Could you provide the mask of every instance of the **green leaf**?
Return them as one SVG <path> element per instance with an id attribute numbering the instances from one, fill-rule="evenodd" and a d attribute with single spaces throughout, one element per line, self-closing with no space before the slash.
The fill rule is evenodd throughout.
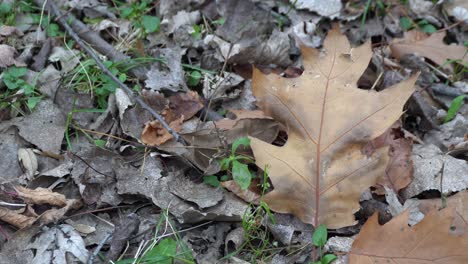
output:
<path id="1" fill-rule="evenodd" d="M 218 187 L 220 186 L 220 182 L 216 176 L 211 175 L 209 176 L 205 176 L 203 177 L 203 181 L 204 183 L 214 187 Z"/>
<path id="2" fill-rule="evenodd" d="M 192 71 L 189 76 L 187 82 L 189 86 L 197 86 L 199 84 L 202 77 L 201 73 L 198 71 Z"/>
<path id="3" fill-rule="evenodd" d="M 30 110 L 33 110 L 40 101 L 43 98 L 41 97 L 29 97 L 27 101 L 27 105 Z"/>
<path id="4" fill-rule="evenodd" d="M 321 260 L 321 264 L 328 264 L 337 259 L 337 256 L 333 254 L 327 254 L 323 256 Z"/>
<path id="5" fill-rule="evenodd" d="M 176 241 L 170 238 L 165 238 L 149 252 L 144 256 L 144 259 L 150 259 L 153 261 L 158 261 L 152 263 L 167 264 L 172 264 L 173 260 L 173 258 L 176 254 L 177 246 Z"/>
<path id="6" fill-rule="evenodd" d="M 22 89 L 23 89 L 25 95 L 31 95 L 34 91 L 34 87 L 31 85 L 27 83 L 26 83 L 22 85 Z"/>
<path id="7" fill-rule="evenodd" d="M 1 3 L 0 4 L 0 14 L 6 14 L 11 12 L 12 10 L 12 6 L 13 8 L 12 4 L 3 2 Z"/>
<path id="8" fill-rule="evenodd" d="M 250 138 L 246 137 L 242 137 L 237 139 L 233 142 L 232 147 L 231 153 L 234 154 L 239 146 L 242 145 L 246 147 L 250 146 Z"/>
<path id="9" fill-rule="evenodd" d="M 58 25 L 54 23 L 52 23 L 48 25 L 46 29 L 47 36 L 52 37 L 56 37 L 60 35 L 60 30 Z"/>
<path id="10" fill-rule="evenodd" d="M 105 148 L 106 142 L 105 140 L 97 139 L 98 140 L 94 140 L 95 147 L 96 146 L 101 148 Z"/>
<path id="11" fill-rule="evenodd" d="M 232 160 L 232 170 L 233 180 L 239 185 L 242 190 L 246 190 L 250 185 L 252 177 L 247 165 L 234 160 L 233 162 Z"/>
<path id="12" fill-rule="evenodd" d="M 122 74 L 119 74 L 118 78 L 121 82 L 125 82 L 127 79 L 127 75 L 124 73 L 120 73 Z"/>
<path id="13" fill-rule="evenodd" d="M 224 181 L 228 181 L 229 180 L 229 176 L 228 175 L 224 175 L 220 177 L 220 181 L 223 182 Z"/>
<path id="14" fill-rule="evenodd" d="M 4 76 L 3 81 L 5 85 L 6 85 L 8 89 L 13 90 L 17 89 L 19 86 L 14 80 L 14 79 L 10 77 L 12 76 Z"/>
<path id="15" fill-rule="evenodd" d="M 225 19 L 223 16 L 222 18 L 212 21 L 212 24 L 217 25 L 223 25 L 225 23 Z"/>
<path id="16" fill-rule="evenodd" d="M 326 244 L 327 238 L 327 229 L 325 225 L 324 224 L 320 224 L 315 230 L 312 237 L 313 241 L 313 243 L 315 246 L 322 247 Z"/>
<path id="17" fill-rule="evenodd" d="M 26 75 L 27 71 L 27 68 L 25 67 L 13 67 L 15 66 L 8 68 L 7 73 L 8 74 L 12 76 L 17 78 Z"/>
<path id="18" fill-rule="evenodd" d="M 197 39 L 201 39 L 201 26 L 199 25 L 193 25 L 192 28 L 193 28 L 193 32 L 191 34 L 193 38 Z"/>
<path id="19" fill-rule="evenodd" d="M 461 95 L 453 99 L 447 112 L 447 115 L 445 116 L 444 123 L 451 121 L 455 116 L 459 109 L 460 109 L 464 102 L 465 95 Z"/>
<path id="20" fill-rule="evenodd" d="M 131 7 L 126 7 L 122 9 L 120 13 L 121 17 L 123 18 L 127 18 L 132 14 L 134 9 Z"/>
<path id="21" fill-rule="evenodd" d="M 228 170 L 229 168 L 230 162 L 233 160 L 229 158 L 223 158 L 222 160 L 221 158 L 220 165 L 220 169 L 224 171 Z"/>
<path id="22" fill-rule="evenodd" d="M 436 29 L 433 25 L 429 24 L 424 24 L 426 25 L 421 26 L 421 31 L 425 32 L 426 33 L 433 33 L 437 31 L 437 27 Z"/>
<path id="23" fill-rule="evenodd" d="M 400 17 L 400 25 L 403 30 L 406 31 L 412 28 L 413 27 L 413 23 L 409 18 L 405 17 Z"/>
<path id="24" fill-rule="evenodd" d="M 160 20 L 159 17 L 153 16 L 144 15 L 142 18 L 142 25 L 146 33 L 151 33 L 156 32 L 159 28 L 160 24 Z"/>

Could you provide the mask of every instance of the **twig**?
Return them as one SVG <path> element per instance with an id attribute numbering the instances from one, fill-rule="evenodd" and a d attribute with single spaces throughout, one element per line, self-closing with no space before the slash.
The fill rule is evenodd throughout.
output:
<path id="1" fill-rule="evenodd" d="M 88 259 L 87 264 L 92 264 L 94 263 L 94 259 L 98 254 L 106 242 L 112 237 L 112 233 L 109 233 L 99 244 L 96 248 L 93 253 Z"/>
<path id="2" fill-rule="evenodd" d="M 47 1 L 46 5 L 52 13 L 52 15 L 58 18 L 58 22 L 66 31 L 88 55 L 92 57 L 95 61 L 97 66 L 107 75 L 114 81 L 126 92 L 128 96 L 134 99 L 142 108 L 146 110 L 158 120 L 161 124 L 173 137 L 177 141 L 184 145 L 188 145 L 188 143 L 176 132 L 166 123 L 162 116 L 155 111 L 139 96 L 132 91 L 128 86 L 118 79 L 115 75 L 111 73 L 109 69 L 103 64 L 101 60 L 95 52 L 83 42 L 83 41 L 75 32 L 69 24 L 69 19 L 77 19 L 70 16 L 62 16 L 62 13 L 54 2 L 50 0 L 45 0 Z"/>

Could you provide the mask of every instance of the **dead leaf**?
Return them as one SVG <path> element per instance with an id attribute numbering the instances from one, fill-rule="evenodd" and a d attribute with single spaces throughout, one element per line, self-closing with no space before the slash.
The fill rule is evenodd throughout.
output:
<path id="1" fill-rule="evenodd" d="M 169 106 L 161 112 L 164 119 L 175 132 L 180 132 L 182 128 L 182 122 L 193 117 L 197 112 L 203 108 L 203 104 L 198 94 L 194 91 L 189 91 L 186 93 L 179 93 L 169 97 Z M 152 146 L 159 146 L 164 143 L 173 138 L 171 134 L 163 127 L 159 121 L 155 120 L 155 121 L 148 122 L 142 132 L 141 139 L 143 143 Z"/>
<path id="2" fill-rule="evenodd" d="M 15 189 L 20 197 L 28 204 L 33 204 L 40 205 L 47 204 L 62 207 L 67 205 L 67 200 L 65 195 L 59 193 L 53 192 L 46 188 L 37 188 L 34 190 L 30 189 L 20 186 L 16 186 Z"/>
<path id="3" fill-rule="evenodd" d="M 361 90 L 356 87 L 357 81 L 367 67 L 372 56 L 370 41 L 357 48 L 350 48 L 347 38 L 339 33 L 337 26 L 326 37 L 323 51 L 302 47 L 304 74 L 298 78 L 285 78 L 275 75 L 264 75 L 256 68 L 253 73 L 252 87 L 261 107 L 265 113 L 279 121 L 287 128 L 288 140 L 284 146 L 278 147 L 252 138 L 251 145 L 258 167 L 270 166 L 270 178 L 275 189 L 264 197 L 272 210 L 282 213 L 292 213 L 306 223 L 324 223 L 331 229 L 355 224 L 353 213 L 358 210 L 360 193 L 377 182 L 384 172 L 387 161 L 385 148 L 377 151 L 370 157 L 363 154 L 362 149 L 368 140 L 380 135 L 398 119 L 402 113 L 403 105 L 414 90 L 413 86 L 417 76 L 411 78 L 381 92 Z"/>
<path id="4" fill-rule="evenodd" d="M 405 33 L 404 39 L 395 39 L 390 46 L 392 53 L 395 58 L 399 59 L 406 54 L 416 54 L 430 59 L 439 65 L 443 65 L 448 59 L 460 60 L 464 63 L 468 63 L 468 56 L 465 56 L 466 48 L 461 45 L 448 45 L 444 43 L 443 39 L 445 36 L 445 32 L 438 32 L 434 33 L 429 36 L 422 32 L 414 30 Z"/>
<path id="5" fill-rule="evenodd" d="M 36 249 L 36 254 L 31 263 L 86 263 L 89 257 L 89 253 L 85 246 L 84 242 L 81 236 L 76 232 L 72 226 L 64 224 L 49 227 L 44 227 L 43 232 L 40 232 L 32 243 L 27 246 L 27 249 Z M 72 254 L 76 258 L 73 262 L 73 258 L 70 258 Z"/>
<path id="6" fill-rule="evenodd" d="M 21 229 L 24 228 L 31 226 L 36 220 L 36 218 L 34 217 L 27 216 L 9 209 L 2 207 L 0 207 L 0 218 L 1 220 L 14 226 Z"/>
<path id="7" fill-rule="evenodd" d="M 363 152 L 370 156 L 372 152 L 385 146 L 389 146 L 389 154 L 390 159 L 385 170 L 385 177 L 377 183 L 377 188 L 374 192 L 380 195 L 385 194 L 385 190 L 383 190 L 382 186 L 386 186 L 390 188 L 395 192 L 397 192 L 410 184 L 413 178 L 412 147 L 413 143 L 411 138 L 405 138 L 405 133 L 401 129 L 401 122 L 397 122 L 382 135 L 376 138 L 366 145 Z"/>
<path id="8" fill-rule="evenodd" d="M 456 228 L 452 230 L 454 234 L 462 234 L 468 232 L 468 203 L 467 205 L 468 197 L 468 191 L 463 191 L 447 198 L 446 203 L 448 207 L 455 208 L 456 212 L 452 226 Z M 419 200 L 419 208 L 422 213 L 427 213 L 433 210 L 438 210 L 443 207 L 443 202 L 441 198 L 437 198 L 435 199 L 427 199 Z"/>
<path id="9" fill-rule="evenodd" d="M 23 170 L 25 174 L 27 180 L 32 180 L 38 168 L 38 164 L 37 159 L 32 149 L 28 148 L 22 148 L 18 149 L 18 159 Z"/>
<path id="10" fill-rule="evenodd" d="M 18 66 L 16 67 L 27 66 L 22 62 L 20 61 L 15 59 L 16 52 L 15 48 L 8 45 L 0 44 L 0 67 L 3 68 L 13 65 Z"/>
<path id="11" fill-rule="evenodd" d="M 221 182 L 221 186 L 232 192 L 237 196 L 248 203 L 259 204 L 261 196 L 260 193 L 255 190 L 251 190 L 253 189 L 251 188 L 253 185 L 249 186 L 249 188 L 245 190 L 242 190 L 238 184 L 233 180 L 231 180 L 227 181 Z"/>
<path id="12" fill-rule="evenodd" d="M 374 214 L 366 223 L 353 244 L 349 260 L 349 264 L 392 263 L 419 264 L 432 263 L 457 264 L 468 263 L 468 235 L 456 236 L 450 234 L 450 227 L 454 213 L 452 208 L 447 208 L 441 211 L 434 210 L 430 213 L 419 223 L 412 227 L 408 227 L 408 211 L 398 216 L 383 226 L 379 226 L 377 214 Z"/>

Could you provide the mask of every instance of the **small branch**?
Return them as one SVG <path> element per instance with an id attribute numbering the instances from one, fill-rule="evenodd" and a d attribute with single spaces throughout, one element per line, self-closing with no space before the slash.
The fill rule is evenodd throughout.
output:
<path id="1" fill-rule="evenodd" d="M 107 75 L 114 81 L 126 92 L 128 96 L 134 99 L 142 108 L 146 110 L 158 120 L 161 124 L 173 137 L 177 141 L 184 145 L 188 145 L 188 143 L 176 132 L 168 125 L 161 115 L 160 115 L 155 111 L 139 96 L 132 91 L 127 85 L 122 82 L 113 74 L 110 71 L 102 62 L 96 53 L 89 47 L 88 47 L 72 28 L 69 24 L 69 19 L 77 19 L 70 16 L 62 16 L 61 12 L 55 3 L 51 0 L 46 0 L 47 4 L 46 5 L 51 12 L 54 17 L 58 18 L 58 22 L 65 30 L 77 43 L 86 53 L 94 59 L 98 67 Z"/>
<path id="2" fill-rule="evenodd" d="M 104 245 L 112 236 L 112 235 L 110 232 L 99 244 L 94 251 L 92 255 L 90 255 L 89 260 L 88 258 L 87 264 L 93 264 L 94 262 L 95 257 L 96 257 Z"/>

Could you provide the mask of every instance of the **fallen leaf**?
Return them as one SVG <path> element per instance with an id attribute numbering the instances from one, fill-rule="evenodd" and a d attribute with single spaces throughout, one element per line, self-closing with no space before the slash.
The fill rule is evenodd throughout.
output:
<path id="1" fill-rule="evenodd" d="M 182 122 L 193 117 L 197 112 L 203 108 L 203 104 L 198 94 L 193 91 L 189 91 L 186 93 L 178 93 L 168 98 L 169 104 L 162 112 L 164 119 L 175 132 L 180 132 L 182 128 Z M 142 143 L 152 146 L 159 146 L 164 143 L 173 138 L 171 134 L 166 130 L 157 119 L 146 124 L 141 136 Z"/>
<path id="2" fill-rule="evenodd" d="M 70 259 L 70 255 L 72 255 L 78 260 L 83 263 L 86 263 L 89 256 L 89 252 L 86 248 L 83 240 L 79 233 L 75 231 L 73 227 L 62 223 L 61 225 L 49 227 L 44 227 L 44 231 L 38 234 L 34 241 L 26 247 L 29 249 L 36 249 L 36 255 L 32 261 L 32 263 L 79 263 L 76 261 L 66 261 Z"/>
<path id="3" fill-rule="evenodd" d="M 444 65 L 448 59 L 460 60 L 464 63 L 468 63 L 468 56 L 465 56 L 466 48 L 461 45 L 448 45 L 444 43 L 443 39 L 445 36 L 445 32 L 438 32 L 434 33 L 429 36 L 425 33 L 414 30 L 406 32 L 403 39 L 395 39 L 390 46 L 392 53 L 395 58 L 399 59 L 406 54 L 416 54 L 430 59 L 439 65 Z"/>
<path id="4" fill-rule="evenodd" d="M 457 159 L 444 153 L 434 145 L 429 144 L 427 145 L 415 145 L 413 151 L 412 157 L 414 165 L 414 179 L 401 193 L 402 197 L 406 198 L 410 198 L 419 194 L 425 191 L 434 190 L 442 191 L 445 195 L 454 192 L 460 191 L 468 188 L 468 177 L 466 177 L 468 169 L 468 165 L 467 162 L 461 159 Z"/>
<path id="5" fill-rule="evenodd" d="M 22 62 L 20 61 L 15 59 L 16 52 L 15 48 L 8 45 L 0 44 L 0 67 L 3 68 L 8 67 L 14 65 L 18 67 L 25 66 L 27 66 Z"/>
<path id="6" fill-rule="evenodd" d="M 387 161 L 386 149 L 382 149 L 369 156 L 363 154 L 362 149 L 366 142 L 384 133 L 402 114 L 403 105 L 414 90 L 415 76 L 381 92 L 361 90 L 356 87 L 357 81 L 367 67 L 372 55 L 370 41 L 356 48 L 351 48 L 346 37 L 339 33 L 337 26 L 326 37 L 323 51 L 302 47 L 304 70 L 303 76 L 296 78 L 285 78 L 275 75 L 264 75 L 256 68 L 253 73 L 252 88 L 261 108 L 287 128 L 288 140 L 284 146 L 279 147 L 252 138 L 251 145 L 258 167 L 270 166 L 270 178 L 274 187 L 273 191 L 265 195 L 265 200 L 272 210 L 282 213 L 292 213 L 306 223 L 311 223 L 316 226 L 320 223 L 326 224 L 329 229 L 352 225 L 356 222 L 353 213 L 359 209 L 359 199 L 362 191 L 375 184 L 384 173 Z"/>
<path id="7" fill-rule="evenodd" d="M 456 228 L 451 231 L 455 234 L 462 234 L 468 232 L 468 203 L 467 205 L 468 197 L 468 191 L 463 191 L 447 198 L 446 203 L 447 207 L 455 208 L 456 212 L 452 226 Z M 435 199 L 419 199 L 419 208 L 422 213 L 427 213 L 433 210 L 438 210 L 442 208 L 443 204 L 443 201 L 440 197 Z"/>
<path id="8" fill-rule="evenodd" d="M 403 132 L 400 127 L 400 122 L 397 122 L 382 135 L 376 138 L 366 145 L 363 151 L 369 156 L 372 152 L 385 146 L 389 146 L 389 152 L 388 154 L 390 159 L 385 170 L 385 177 L 379 181 L 374 192 L 381 195 L 386 193 L 381 186 L 386 186 L 390 188 L 395 192 L 396 192 L 408 186 L 411 182 L 413 177 L 412 148 L 412 138 L 405 138 L 404 130 Z"/>
<path id="9" fill-rule="evenodd" d="M 349 260 L 349 264 L 391 263 L 420 264 L 433 263 L 456 264 L 468 263 L 468 235 L 456 236 L 450 234 L 450 227 L 454 213 L 452 208 L 447 208 L 441 211 L 434 210 L 430 213 L 419 223 L 412 227 L 408 227 L 408 222 L 409 212 L 407 211 L 393 219 L 383 226 L 379 225 L 377 214 L 375 214 L 367 221 L 353 244 Z"/>
<path id="10" fill-rule="evenodd" d="M 28 204 L 35 204 L 40 205 L 47 204 L 62 207 L 67 205 L 67 200 L 65 195 L 59 193 L 53 192 L 46 188 L 37 188 L 33 190 L 20 186 L 16 186 L 15 188 L 20 198 L 21 198 Z"/>
<path id="11" fill-rule="evenodd" d="M 27 216 L 9 209 L 2 207 L 0 207 L 0 218 L 1 220 L 14 226 L 21 229 L 24 228 L 31 226 L 36 220 L 36 218 L 34 217 Z"/>
<path id="12" fill-rule="evenodd" d="M 258 190 L 252 190 L 252 185 L 247 189 L 246 190 L 242 190 L 239 185 L 233 180 L 228 180 L 230 181 L 225 181 L 220 183 L 223 187 L 232 192 L 237 196 L 248 203 L 259 204 L 259 203 L 261 196 Z"/>

